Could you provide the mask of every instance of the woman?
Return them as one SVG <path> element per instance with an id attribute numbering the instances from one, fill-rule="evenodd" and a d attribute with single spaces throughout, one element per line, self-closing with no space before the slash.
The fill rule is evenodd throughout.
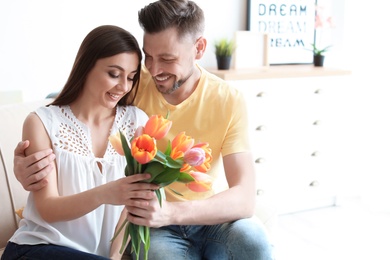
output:
<path id="1" fill-rule="evenodd" d="M 19 228 L 11 238 L 1 259 L 73 259 L 120 259 L 119 251 L 121 239 L 110 242 L 118 223 L 122 223 L 127 214 L 122 205 L 136 206 L 137 201 L 130 202 L 130 198 L 152 199 L 157 185 L 138 182 L 151 177 L 147 174 L 138 174 L 124 178 L 125 158 L 116 153 L 108 140 L 109 135 L 121 129 L 130 140 L 138 126 L 144 125 L 148 117 L 143 111 L 126 103 L 130 92 L 137 92 L 142 55 L 136 39 L 128 32 L 116 26 L 100 26 L 91 31 L 82 42 L 69 77 L 62 91 L 49 106 L 40 108 L 26 118 L 23 128 L 23 139 L 30 139 L 30 145 L 25 154 L 30 154 L 43 149 L 52 148 L 56 156 L 56 161 L 52 171 L 47 177 L 48 185 L 41 190 L 32 192 L 28 199 Z"/>

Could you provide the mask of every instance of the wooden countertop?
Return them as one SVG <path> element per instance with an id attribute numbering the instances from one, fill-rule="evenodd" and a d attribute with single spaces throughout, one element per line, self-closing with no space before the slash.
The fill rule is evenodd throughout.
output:
<path id="1" fill-rule="evenodd" d="M 351 74 L 351 71 L 342 69 L 325 67 L 315 67 L 311 64 L 307 65 L 275 65 L 271 66 L 252 69 L 233 69 L 227 70 L 207 69 L 210 72 L 225 80 L 238 80 L 261 79 L 301 77 L 331 76 L 335 76 L 346 75 Z"/>

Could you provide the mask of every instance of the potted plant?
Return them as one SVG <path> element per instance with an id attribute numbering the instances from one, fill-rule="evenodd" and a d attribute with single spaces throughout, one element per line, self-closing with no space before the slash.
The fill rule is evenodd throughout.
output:
<path id="1" fill-rule="evenodd" d="M 314 66 L 323 66 L 324 60 L 325 57 L 324 57 L 323 53 L 327 51 L 328 51 L 331 46 L 331 45 L 328 46 L 324 48 L 320 49 L 319 50 L 315 44 L 311 44 L 313 53 L 313 60 Z"/>
<path id="2" fill-rule="evenodd" d="M 325 58 L 323 54 L 324 52 L 328 51 L 331 46 L 332 45 L 326 46 L 328 47 L 321 48 L 322 46 L 322 38 L 324 31 L 325 30 L 333 28 L 334 26 L 331 15 L 327 13 L 325 7 L 320 6 L 316 6 L 315 25 L 315 39 L 316 37 L 315 43 L 311 44 L 313 53 L 313 60 L 314 66 L 321 67 L 322 67 L 324 62 L 324 58 Z"/>
<path id="3" fill-rule="evenodd" d="M 217 64 L 218 70 L 228 70 L 230 67 L 231 58 L 236 47 L 235 44 L 236 43 L 232 40 L 228 40 L 227 38 L 223 38 L 215 42 L 215 53 L 217 61 Z"/>

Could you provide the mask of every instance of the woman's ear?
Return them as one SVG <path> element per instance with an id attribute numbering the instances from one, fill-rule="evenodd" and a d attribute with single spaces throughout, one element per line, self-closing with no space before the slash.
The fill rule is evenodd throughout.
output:
<path id="1" fill-rule="evenodd" d="M 199 37 L 196 43 L 196 57 L 194 58 L 198 59 L 201 59 L 203 56 L 205 52 L 207 44 L 207 40 L 202 36 L 200 37 Z"/>

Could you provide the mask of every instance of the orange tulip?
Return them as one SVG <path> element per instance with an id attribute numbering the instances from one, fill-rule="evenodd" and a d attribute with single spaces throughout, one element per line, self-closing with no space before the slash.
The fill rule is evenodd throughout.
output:
<path id="1" fill-rule="evenodd" d="M 213 182 L 211 177 L 207 174 L 199 172 L 190 172 L 189 174 L 196 180 L 194 181 L 186 184 L 186 185 L 189 189 L 195 192 L 203 192 L 211 190 Z"/>
<path id="2" fill-rule="evenodd" d="M 122 145 L 120 136 L 120 132 L 118 131 L 117 133 L 110 136 L 108 137 L 109 141 L 117 153 L 123 156 L 124 156 L 124 153 Z"/>
<path id="3" fill-rule="evenodd" d="M 149 119 L 146 124 L 144 129 L 144 133 L 149 135 L 157 140 L 164 138 L 170 129 L 172 125 L 172 121 L 169 120 L 160 115 L 154 115 L 149 118 Z"/>
<path id="4" fill-rule="evenodd" d="M 184 153 L 190 149 L 193 145 L 194 143 L 194 139 L 186 135 L 185 136 L 185 132 L 180 132 L 172 141 L 172 146 L 171 155 L 170 153 L 171 158 L 175 160 L 175 159 L 184 157 Z"/>
<path id="5" fill-rule="evenodd" d="M 156 140 L 150 136 L 146 134 L 143 134 L 133 139 L 131 143 L 131 151 L 132 155 L 136 161 L 137 160 L 140 164 L 145 164 L 152 160 L 155 156 L 157 152 Z"/>
<path id="6" fill-rule="evenodd" d="M 197 148 L 195 147 L 201 148 L 204 150 L 205 154 L 205 159 L 201 165 L 194 166 L 195 169 L 199 171 L 204 173 L 208 171 L 211 167 L 211 163 L 212 159 L 211 149 L 207 146 L 209 146 L 209 144 L 205 142 L 201 143 L 195 144 L 193 148 Z"/>
<path id="7" fill-rule="evenodd" d="M 188 163 L 183 163 L 182 168 L 181 166 L 180 172 L 186 172 L 190 170 L 191 169 L 191 165 L 187 164 Z"/>

